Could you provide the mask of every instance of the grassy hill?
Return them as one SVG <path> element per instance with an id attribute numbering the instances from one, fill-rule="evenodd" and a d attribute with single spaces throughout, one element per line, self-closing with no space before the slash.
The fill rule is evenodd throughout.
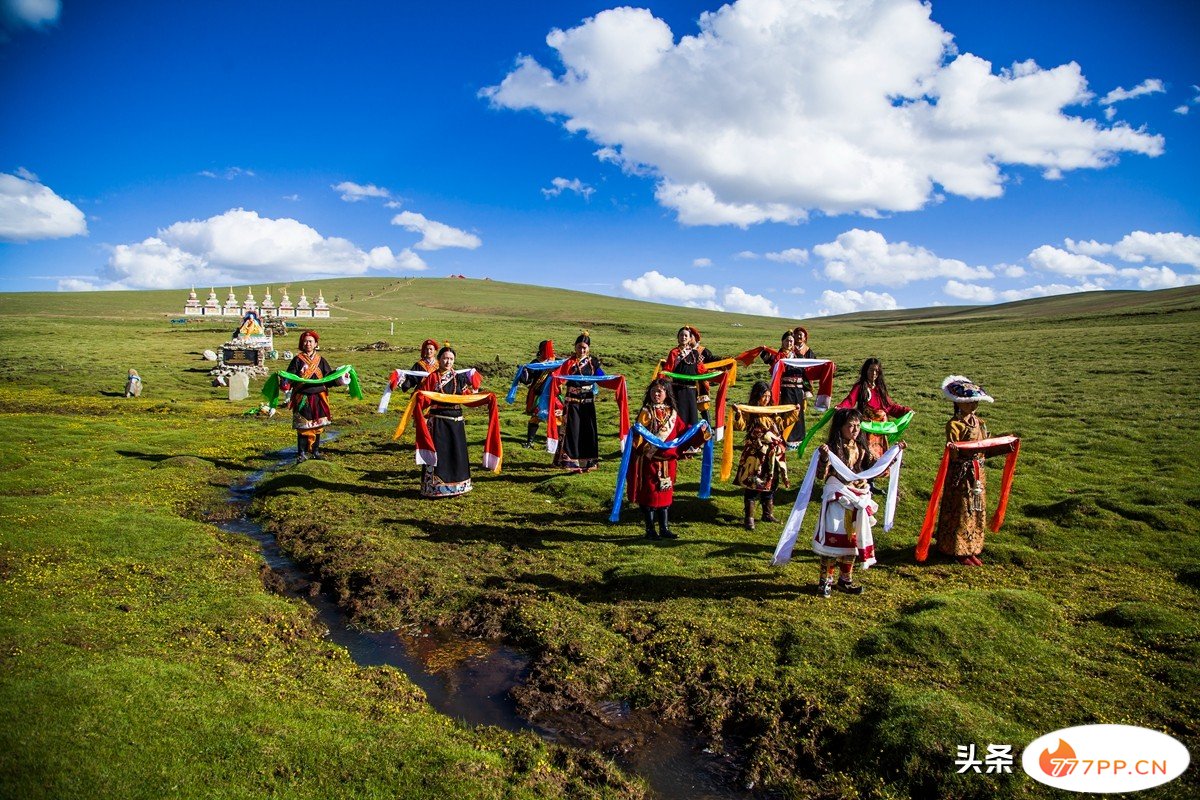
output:
<path id="1" fill-rule="evenodd" d="M 1200 432 L 1189 402 L 1197 393 L 1182 359 L 1200 347 L 1200 289 L 1070 295 L 996 306 L 908 310 L 806 320 L 816 352 L 840 364 L 836 390 L 846 392 L 864 357 L 881 357 L 894 398 L 915 408 L 896 527 L 878 536 L 882 567 L 860 575 L 866 594 L 823 601 L 812 592 L 817 570 L 801 545 L 791 565 L 768 566 L 780 525 L 742 531 L 740 489 L 719 484 L 709 502 L 695 499 L 698 464 L 683 464 L 673 515 L 681 540 L 666 545 L 643 541 L 631 510 L 617 526 L 605 522 L 618 459 L 614 405 L 600 403 L 602 469 L 582 477 L 558 474 L 544 451 L 519 449 L 525 423 L 516 405 L 502 412 L 506 453 L 502 475 L 477 473 L 474 493 L 452 501 L 420 501 L 411 441 L 391 442 L 402 399 L 386 418 L 372 413 L 387 370 L 410 365 L 422 339 L 450 340 L 498 394 L 544 337 L 565 351 L 583 326 L 610 370 L 625 374 L 636 398 L 681 324 L 695 324 L 718 355 L 774 343 L 790 321 L 655 305 L 604 296 L 479 280 L 364 278 L 291 284 L 331 301 L 336 319 L 316 322 L 329 361 L 356 364 L 370 395 L 364 404 L 332 398 L 340 439 L 327 447 L 332 461 L 286 469 L 265 483 L 254 512 L 368 626 L 430 622 L 517 641 L 536 656 L 519 701 L 530 716 L 561 707 L 596 720 L 613 700 L 699 725 L 702 736 L 741 755 L 745 781 L 791 797 L 1050 797 L 1025 776 L 955 774 L 957 745 L 1024 744 L 1053 729 L 1092 722 L 1124 722 L 1168 731 L 1194 750 L 1200 742 L 1198 713 L 1200 475 L 1186 449 Z M 0 458 L 0 704 L 14 712 L 0 737 L 0 794 L 60 795 L 90 782 L 127 797 L 179 783 L 184 793 L 320 795 L 332 785 L 361 797 L 403 786 L 414 796 L 539 796 L 638 793 L 606 765 L 506 735 L 445 728 L 422 714 L 404 680 L 387 671 L 355 669 L 314 637 L 304 611 L 262 590 L 250 549 L 205 525 L 221 486 L 294 440 L 286 419 L 248 419 L 209 382 L 198 353 L 227 339 L 231 320 L 173 324 L 187 292 L 0 295 L 0 364 L 13 379 L 0 390 L 0 427 L 11 446 Z M 983 569 L 913 561 L 911 553 L 944 441 L 940 381 L 953 372 L 979 379 L 998 400 L 982 410 L 993 433 L 1019 433 L 1023 451 L 1005 527 L 988 538 Z M 115 397 L 128 367 L 139 368 L 147 388 L 139 401 Z M 1186 797 L 1200 788 L 1187 776 L 1146 797 Z M 196 725 L 205 703 L 224 708 L 229 723 Z M 745 372 L 731 398 L 741 402 L 762 367 Z M 467 431 L 477 460 L 483 424 L 472 416 Z M 795 488 L 778 498 L 786 512 Z"/>

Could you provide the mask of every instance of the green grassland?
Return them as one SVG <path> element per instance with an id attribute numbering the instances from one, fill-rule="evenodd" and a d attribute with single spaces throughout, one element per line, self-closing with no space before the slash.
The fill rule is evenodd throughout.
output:
<path id="1" fill-rule="evenodd" d="M 684 463 L 672 513 L 678 542 L 646 542 L 631 509 L 616 526 L 605 521 L 618 460 L 615 403 L 600 402 L 602 469 L 579 477 L 554 471 L 544 450 L 521 450 L 525 421 L 517 405 L 504 409 L 505 461 L 500 476 L 477 470 L 474 493 L 447 501 L 421 501 L 411 439 L 391 441 L 404 397 L 383 417 L 373 411 L 387 371 L 411 365 L 421 339 L 449 340 L 499 395 L 543 337 L 565 350 L 583 326 L 609 371 L 627 375 L 634 404 L 681 323 L 694 324 L 719 356 L 777 341 L 785 322 L 479 280 L 383 278 L 314 282 L 335 305 L 335 319 L 317 323 L 328 360 L 358 367 L 368 399 L 331 398 L 340 438 L 326 447 L 330 460 L 283 469 L 265 480 L 252 511 L 365 626 L 436 623 L 521 644 L 535 659 L 517 700 L 530 716 L 565 707 L 585 717 L 613 699 L 698 725 L 702 737 L 740 753 L 748 781 L 786 797 L 1037 797 L 1052 793 L 1022 775 L 955 775 L 956 745 L 1023 744 L 1056 728 L 1095 722 L 1131 723 L 1169 732 L 1197 752 L 1200 641 L 1200 477 L 1188 445 L 1200 440 L 1190 359 L 1200 350 L 1200 289 L 1076 295 L 990 307 L 884 312 L 807 322 L 816 352 L 841 364 L 836 391 L 847 391 L 863 357 L 881 357 L 894 398 L 915 408 L 896 526 L 876 537 L 882 567 L 859 575 L 867 593 L 821 600 L 812 592 L 817 567 L 803 549 L 782 569 L 767 564 L 781 525 L 741 530 L 741 490 L 719 483 L 708 502 L 695 499 L 699 463 Z M 199 353 L 226 340 L 233 321 L 172 324 L 182 293 L 0 294 L 0 361 L 11 380 L 0 392 L 0 521 L 1 794 L 60 797 L 95 785 L 111 796 L 226 794 L 449 796 L 621 795 L 640 791 L 603 761 L 495 731 L 464 731 L 422 710 L 418 691 L 389 669 L 359 669 L 317 636 L 307 611 L 264 590 L 253 548 L 213 528 L 223 486 L 295 440 L 285 417 L 254 419 L 210 385 Z M 1024 444 L 1005 527 L 988 538 L 983 569 L 911 558 L 950 411 L 938 388 L 947 373 L 969 374 L 998 399 L 982 410 L 992 433 L 1017 433 Z M 137 367 L 147 387 L 138 401 L 116 397 L 128 367 Z M 1192 797 L 1198 789 L 1194 771 L 1147 797 Z M 474 458 L 481 456 L 482 414 L 467 421 Z M 731 399 L 741 402 L 762 367 L 743 372 Z"/>

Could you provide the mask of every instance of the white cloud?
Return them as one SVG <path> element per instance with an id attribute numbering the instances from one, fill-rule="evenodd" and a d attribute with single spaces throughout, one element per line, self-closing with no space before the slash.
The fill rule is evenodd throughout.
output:
<path id="1" fill-rule="evenodd" d="M 1072 169 L 1109 167 L 1122 152 L 1160 155 L 1164 139 L 1121 123 L 1112 126 L 1064 113 L 1063 109 L 1090 100 L 1086 80 L 1075 62 L 1045 70 L 1029 60 L 995 71 L 991 63 L 956 48 L 951 35 L 930 19 L 930 6 L 917 0 L 847 0 L 841 3 L 740 0 L 701 15 L 698 34 L 678 37 L 648 10 L 624 7 L 605 10 L 568 30 L 552 30 L 546 40 L 563 64 L 558 75 L 530 57 L 522 57 L 502 82 L 481 92 L 495 107 L 539 110 L 598 144 L 597 157 L 657 178 L 656 198 L 687 225 L 798 222 L 816 208 L 830 214 L 918 210 L 943 192 L 977 199 L 1003 194 L 1003 165 L 1033 165 L 1052 177 Z"/>
<path id="2" fill-rule="evenodd" d="M 571 191 L 581 196 L 586 200 L 594 193 L 595 189 L 589 185 L 583 183 L 580 179 L 576 178 L 568 180 L 562 177 L 554 177 L 551 182 L 551 187 L 541 189 L 541 191 L 547 198 L 556 197 L 562 194 L 563 191 Z"/>
<path id="3" fill-rule="evenodd" d="M 281 197 L 281 199 L 292 202 L 300 201 L 300 195 L 296 194 L 291 194 L 287 195 Z"/>
<path id="4" fill-rule="evenodd" d="M 361 185 L 347 180 L 330 187 L 335 191 L 339 193 L 342 200 L 348 202 L 358 202 L 370 198 L 390 198 L 391 194 L 388 189 L 371 184 Z"/>
<path id="5" fill-rule="evenodd" d="M 61 0 L 0 0 L 0 21 L 6 27 L 12 29 L 21 27 L 42 28 L 57 21 L 61 10 Z"/>
<path id="6" fill-rule="evenodd" d="M 64 292 L 75 291 L 97 291 L 102 289 L 103 287 L 90 280 L 77 278 L 67 278 L 57 280 L 57 289 Z"/>
<path id="7" fill-rule="evenodd" d="M 769 252 L 765 254 L 765 258 L 772 261 L 780 263 L 802 264 L 808 262 L 809 256 L 808 251 L 802 248 L 790 248 L 777 252 Z"/>
<path id="8" fill-rule="evenodd" d="M 763 296 L 747 293 L 739 287 L 733 285 L 723 295 L 722 300 L 725 310 L 729 312 L 759 315 L 776 317 L 780 316 L 780 311 L 775 304 Z"/>
<path id="9" fill-rule="evenodd" d="M 1078 253 L 1073 253 L 1048 245 L 1042 245 L 1030 253 L 1027 257 L 1033 268 L 1071 277 L 1079 277 L 1091 275 L 1110 275 L 1116 272 L 1115 268 L 1090 256 Z"/>
<path id="10" fill-rule="evenodd" d="M 481 246 L 482 242 L 478 236 L 436 221 L 427 219 L 424 215 L 414 212 L 403 212 L 392 218 L 391 224 L 400 226 L 412 232 L 420 233 L 424 238 L 414 246 L 420 250 L 434 250 L 451 247 L 463 248 L 473 250 Z"/>
<path id="11" fill-rule="evenodd" d="M 823 306 L 818 312 L 818 316 L 840 315 L 859 311 L 880 310 L 889 310 L 898 308 L 897 300 L 889 294 L 868 291 L 862 292 L 854 290 L 847 290 L 840 292 L 826 290 L 822 293 L 821 302 Z"/>
<path id="12" fill-rule="evenodd" d="M 1187 115 L 1190 111 L 1189 106 L 1183 105 L 1177 106 L 1174 110 L 1175 113 L 1183 115 Z"/>
<path id="13" fill-rule="evenodd" d="M 693 267 L 701 268 L 710 267 L 713 263 L 711 259 L 703 257 L 694 259 L 692 263 Z"/>
<path id="14" fill-rule="evenodd" d="M 904 242 L 890 243 L 878 232 L 853 229 L 839 235 L 835 241 L 814 246 L 811 252 L 824 260 L 824 273 L 827 278 L 849 285 L 875 285 L 898 286 L 919 280 L 940 277 L 962 279 L 986 279 L 994 276 L 986 267 L 971 267 L 959 260 L 941 258 L 927 249 Z"/>
<path id="15" fill-rule="evenodd" d="M 998 295 L 999 299 L 1009 302 L 1038 297 L 1102 290 L 1106 288 L 1101 282 L 1086 282 L 1074 286 L 1062 284 L 1036 285 L 1020 289 L 1001 291 Z"/>
<path id="16" fill-rule="evenodd" d="M 1002 265 L 1001 270 L 1006 277 L 1015 278 L 1025 277 L 1027 271 L 1022 267 L 1018 265 Z"/>
<path id="17" fill-rule="evenodd" d="M 740 260 L 753 260 L 759 258 L 759 256 L 755 251 L 744 250 L 735 254 L 733 258 Z"/>
<path id="18" fill-rule="evenodd" d="M 1113 252 L 1127 262 L 1142 263 L 1149 260 L 1161 263 L 1182 264 L 1200 269 L 1200 237 L 1176 232 L 1160 233 L 1150 233 L 1143 231 L 1134 231 L 1124 237 L 1113 246 Z"/>
<path id="19" fill-rule="evenodd" d="M 0 173 L 0 241 L 21 242 L 44 239 L 62 238 L 87 234 L 86 218 L 81 210 L 38 181 L 34 174 L 21 168 L 16 175 Z"/>
<path id="20" fill-rule="evenodd" d="M 211 170 L 203 170 L 198 174 L 202 176 L 217 179 L 232 180 L 240 176 L 255 177 L 255 173 L 251 170 L 233 166 L 219 172 Z"/>
<path id="21" fill-rule="evenodd" d="M 1068 238 L 1063 242 L 1070 252 L 1092 256 L 1115 255 L 1127 262 L 1136 263 L 1154 262 L 1187 265 L 1200 269 L 1200 237 L 1176 232 L 1151 233 L 1144 231 L 1133 231 L 1114 244 L 1102 243 L 1094 240 L 1078 241 Z"/>
<path id="22" fill-rule="evenodd" d="M 362 275 L 371 270 L 415 272 L 427 268 L 419 256 L 408 249 L 395 254 L 386 246 L 364 252 L 347 239 L 322 236 L 311 227 L 290 218 L 275 219 L 260 217 L 256 212 L 234 209 L 203 221 L 177 222 L 141 242 L 115 246 L 97 284 L 73 279 L 61 281 L 58 288 L 65 290 L 82 288 L 125 289 L 165 289 L 196 285 L 247 284 L 306 276 Z"/>
<path id="23" fill-rule="evenodd" d="M 1095 240 L 1077 241 L 1067 237 L 1064 241 L 1067 250 L 1073 253 L 1091 256 L 1104 256 L 1112 253 L 1112 245 L 1101 243 Z"/>
<path id="24" fill-rule="evenodd" d="M 1138 288 L 1145 290 L 1152 290 L 1170 288 L 1200 283 L 1200 275 L 1194 274 L 1178 274 L 1168 267 L 1143 267 L 1141 268 L 1124 268 L 1119 271 L 1119 275 L 1123 278 L 1137 281 Z"/>
<path id="25" fill-rule="evenodd" d="M 1115 103 L 1153 93 L 1164 93 L 1165 89 L 1163 82 L 1158 79 L 1147 79 L 1130 90 L 1126 90 L 1122 87 L 1118 87 L 1108 93 L 1099 101 L 1101 105 L 1110 106 Z"/>
<path id="26" fill-rule="evenodd" d="M 634 279 L 624 279 L 620 285 L 636 298 L 663 300 L 684 303 L 702 301 L 715 301 L 717 292 L 715 287 L 705 284 L 689 284 L 679 278 L 666 276 L 653 269 Z"/>
<path id="27" fill-rule="evenodd" d="M 974 303 L 989 303 L 995 300 L 996 294 L 995 290 L 988 287 L 965 283 L 955 280 L 948 280 L 943 290 L 949 296 Z"/>

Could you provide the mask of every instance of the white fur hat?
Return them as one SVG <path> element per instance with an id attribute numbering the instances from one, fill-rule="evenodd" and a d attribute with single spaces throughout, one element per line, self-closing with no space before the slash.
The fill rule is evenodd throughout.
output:
<path id="1" fill-rule="evenodd" d="M 994 402 L 993 398 L 985 392 L 981 386 L 973 382 L 969 378 L 959 375 L 951 375 L 942 382 L 942 390 L 945 397 L 949 400 L 956 403 L 985 402 Z"/>

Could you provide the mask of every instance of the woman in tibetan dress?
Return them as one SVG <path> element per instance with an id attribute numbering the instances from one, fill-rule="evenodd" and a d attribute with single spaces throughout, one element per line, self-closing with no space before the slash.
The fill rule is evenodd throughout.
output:
<path id="1" fill-rule="evenodd" d="M 564 381 L 563 417 L 559 443 L 552 463 L 556 466 L 578 472 L 595 470 L 599 463 L 598 432 L 595 404 L 595 384 L 578 381 Z M 554 374 L 566 376 L 604 376 L 600 359 L 590 354 L 590 335 L 585 331 L 576 338 L 574 353 L 566 362 L 556 369 Z"/>
<path id="2" fill-rule="evenodd" d="M 980 557 L 984 545 L 986 518 L 986 482 L 983 454 L 954 454 L 951 458 L 944 482 L 937 527 L 934 535 L 938 552 L 957 559 L 960 564 L 972 566 L 983 565 Z M 954 413 L 945 428 L 947 442 L 971 442 L 988 439 L 986 424 L 975 412 L 981 402 L 993 402 L 993 398 L 964 376 L 949 376 L 943 384 L 943 394 L 954 403 Z"/>
<path id="3" fill-rule="evenodd" d="M 806 424 L 804 414 L 807 399 L 812 396 L 812 388 L 804 368 L 785 366 L 780 381 L 779 404 L 800 406 L 800 412 L 787 437 L 787 447 L 796 450 L 806 435 Z M 808 332 L 804 327 L 799 326 L 791 330 L 787 330 L 782 333 L 779 352 L 775 354 L 766 349 L 760 356 L 765 363 L 772 367 L 780 359 L 808 358 L 814 359 L 819 357 L 808 345 Z"/>
<path id="4" fill-rule="evenodd" d="M 323 429 L 331 423 L 330 408 L 328 402 L 328 384 L 318 383 L 294 383 L 283 379 L 280 383 L 280 389 L 285 392 L 290 391 L 289 407 L 293 413 L 293 427 L 297 432 L 297 461 L 303 461 L 309 458 L 321 459 L 320 442 Z M 314 330 L 306 330 L 300 335 L 299 352 L 290 362 L 285 371 L 302 378 L 318 380 L 333 373 L 334 369 L 318 351 L 319 336 Z"/>
<path id="5" fill-rule="evenodd" d="M 828 442 L 820 447 L 818 474 L 824 481 L 820 515 L 813 540 L 813 550 L 819 557 L 818 593 L 827 599 L 834 588 L 849 594 L 862 594 L 862 587 L 853 581 L 853 568 L 863 542 L 860 536 L 873 525 L 879 506 L 871 498 L 870 488 L 865 480 L 855 480 L 845 484 L 829 465 L 829 453 L 834 454 L 851 470 L 857 473 L 869 468 L 875 461 L 868 450 L 865 435 L 861 431 L 862 417 L 856 409 L 837 409 L 833 418 Z M 864 564 L 868 566 L 874 561 L 873 552 L 868 552 Z"/>
<path id="6" fill-rule="evenodd" d="M 798 407 L 793 411 L 782 414 L 749 414 L 735 408 L 734 429 L 747 431 L 735 477 L 735 483 L 744 489 L 744 527 L 751 531 L 755 530 L 755 508 L 758 501 L 762 502 L 763 522 L 778 522 L 773 512 L 775 491 L 780 486 L 789 487 L 786 463 L 787 449 L 784 433 L 794 423 L 801 413 Z M 759 380 L 750 391 L 749 406 L 771 406 L 771 390 L 767 383 Z"/>
<path id="7" fill-rule="evenodd" d="M 650 539 L 674 539 L 678 536 L 669 530 L 669 508 L 672 504 L 677 472 L 677 449 L 658 449 L 639 436 L 633 446 L 632 458 L 627 479 L 627 489 L 630 500 L 638 505 L 643 517 L 646 537 Z M 636 421 L 662 441 L 670 441 L 688 429 L 675 409 L 670 383 L 667 379 L 656 379 L 648 388 Z"/>
<path id="8" fill-rule="evenodd" d="M 538 370 L 524 369 L 518 379 L 520 383 L 528 387 L 525 406 L 525 412 L 528 417 L 527 428 L 527 437 L 523 446 L 531 449 L 534 445 L 534 439 L 543 417 L 542 412 L 539 406 L 539 401 L 546 383 L 552 374 L 549 370 Z M 553 340 L 543 340 L 539 345 L 534 361 L 543 363 L 552 362 L 554 358 Z"/>
<path id="9" fill-rule="evenodd" d="M 888 391 L 881 362 L 876 358 L 867 358 L 862 365 L 859 378 L 846 396 L 838 405 L 838 409 L 855 408 L 862 416 L 864 421 L 884 422 L 891 418 L 898 418 L 912 410 L 908 407 L 898 404 L 891 397 Z M 887 438 L 881 434 L 867 434 L 867 440 L 872 458 L 877 460 L 888 448 Z"/>
<path id="10" fill-rule="evenodd" d="M 431 339 L 427 339 L 421 345 L 421 358 L 412 365 L 411 372 L 419 372 L 432 373 L 437 371 L 439 367 L 438 350 L 437 342 Z M 400 391 L 409 391 L 419 387 L 425 379 L 415 375 L 407 375 L 398 387 Z"/>
<path id="11" fill-rule="evenodd" d="M 677 333 L 677 346 L 669 352 L 664 362 L 663 371 L 686 375 L 700 375 L 706 372 L 703 351 L 699 346 L 699 333 L 694 327 L 684 326 Z M 691 426 L 701 419 L 699 400 L 701 389 L 700 382 L 691 380 L 672 380 L 672 392 L 677 412 L 686 426 Z M 686 458 L 698 452 L 696 448 L 691 447 L 683 453 Z"/>
<path id="12" fill-rule="evenodd" d="M 425 498 L 442 498 L 460 495 L 471 491 L 472 487 L 463 410 L 461 405 L 434 402 L 425 415 L 437 456 L 437 466 L 426 465 L 423 472 L 420 493 Z M 457 374 L 454 369 L 456 353 L 448 344 L 437 353 L 438 369 L 427 376 L 418 389 L 450 395 L 473 395 L 476 390 L 469 376 Z"/>

